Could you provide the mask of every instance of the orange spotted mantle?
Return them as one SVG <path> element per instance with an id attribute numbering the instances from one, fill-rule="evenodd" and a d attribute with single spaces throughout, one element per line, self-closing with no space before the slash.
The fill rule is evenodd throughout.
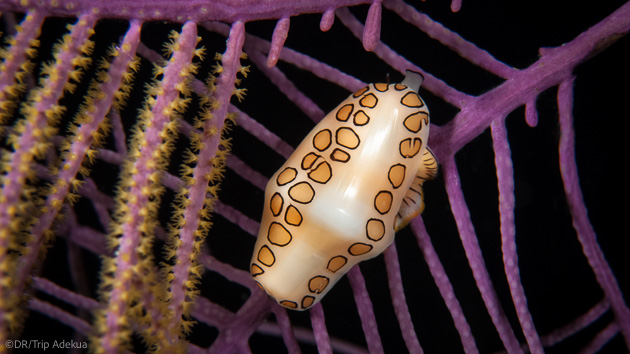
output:
<path id="1" fill-rule="evenodd" d="M 318 302 L 351 267 L 361 261 L 377 256 L 393 242 L 395 232 L 403 227 L 424 209 L 422 185 L 425 180 L 434 178 L 437 172 L 437 162 L 426 144 L 429 133 L 429 111 L 417 92 L 423 80 L 420 74 L 409 71 L 402 83 L 394 84 L 377 83 L 366 86 L 349 97 L 330 113 L 311 131 L 286 162 L 271 178 L 266 188 L 263 218 L 251 262 L 250 271 L 256 283 L 281 305 L 289 309 L 304 310 Z"/>

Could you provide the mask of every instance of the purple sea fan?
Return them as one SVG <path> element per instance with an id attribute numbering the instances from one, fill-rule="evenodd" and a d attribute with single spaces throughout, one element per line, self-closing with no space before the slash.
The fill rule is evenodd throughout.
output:
<path id="1" fill-rule="evenodd" d="M 0 1 L 3 39 L 0 79 L 1 168 L 0 217 L 0 349 L 65 341 L 80 348 L 88 341 L 95 351 L 287 352 L 524 352 L 627 351 L 630 346 L 630 315 L 623 295 L 629 291 L 623 214 L 628 196 L 620 169 L 629 160 L 623 146 L 627 125 L 628 31 L 630 27 L 630 3 L 612 2 L 582 6 L 528 2 L 527 6 L 474 2 L 425 2 L 408 4 L 395 0 L 336 3 L 312 1 L 223 3 L 200 1 Z M 301 314 L 280 308 L 256 287 L 247 271 L 262 208 L 264 184 L 317 121 L 349 94 L 369 82 L 398 82 L 407 68 L 422 72 L 426 78 L 420 92 L 430 108 L 433 122 L 429 144 L 440 160 L 440 178 L 426 184 L 426 209 L 383 255 L 353 268 L 320 304 Z"/>

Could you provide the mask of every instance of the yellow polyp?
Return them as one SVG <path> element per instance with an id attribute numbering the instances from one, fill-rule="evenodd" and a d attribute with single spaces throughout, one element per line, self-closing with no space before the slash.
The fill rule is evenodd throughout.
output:
<path id="1" fill-rule="evenodd" d="M 236 89 L 233 93 L 233 95 L 235 95 L 239 101 L 239 102 L 243 102 L 242 101 L 245 97 L 247 89 L 243 88 L 239 89 Z"/>
<path id="2" fill-rule="evenodd" d="M 63 203 L 61 200 L 57 199 L 53 199 L 52 201 L 51 199 L 51 205 L 54 209 L 58 210 L 62 207 Z"/>
<path id="3" fill-rule="evenodd" d="M 68 82 L 67 81 L 64 85 L 63 91 L 71 94 L 75 94 L 74 93 L 76 89 L 76 85 L 72 83 Z"/>
<path id="4" fill-rule="evenodd" d="M 212 66 L 212 73 L 215 74 L 219 74 L 223 72 L 223 68 L 220 64 L 216 64 Z"/>
<path id="5" fill-rule="evenodd" d="M 203 47 L 202 47 L 195 50 L 194 55 L 199 58 L 199 59 L 203 61 L 204 58 L 206 53 L 206 49 Z"/>
<path id="6" fill-rule="evenodd" d="M 73 191 L 77 191 L 86 183 L 82 180 L 78 180 L 80 179 L 73 178 L 71 181 L 71 186 L 73 190 Z M 65 185 L 65 182 L 64 183 Z"/>
<path id="7" fill-rule="evenodd" d="M 180 34 L 180 33 L 174 30 L 171 30 L 173 31 L 169 32 L 168 38 L 171 39 L 175 40 L 179 38 Z"/>
<path id="8" fill-rule="evenodd" d="M 75 204 L 77 200 L 78 201 L 80 197 L 80 196 L 76 194 L 72 193 L 68 193 L 66 197 L 66 198 L 71 205 Z"/>
<path id="9" fill-rule="evenodd" d="M 83 74 L 84 73 L 80 70 L 74 70 L 69 73 L 70 80 L 71 79 L 77 82 L 80 82 Z"/>
<path id="10" fill-rule="evenodd" d="M 80 166 L 78 171 L 77 173 L 83 176 L 88 176 L 89 174 L 89 170 L 84 166 Z"/>

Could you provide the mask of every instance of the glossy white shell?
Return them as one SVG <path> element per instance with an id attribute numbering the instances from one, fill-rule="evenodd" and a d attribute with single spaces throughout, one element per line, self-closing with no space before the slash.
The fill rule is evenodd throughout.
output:
<path id="1" fill-rule="evenodd" d="M 393 242 L 396 224 L 406 224 L 407 220 L 401 220 L 418 214 L 422 208 L 421 189 L 412 202 L 419 201 L 411 214 L 396 216 L 417 173 L 422 171 L 429 131 L 429 114 L 426 106 L 416 92 L 422 80 L 418 73 L 410 73 L 401 84 L 372 84 L 350 96 L 320 122 L 306 137 L 292 155 L 270 180 L 265 191 L 265 203 L 261 226 L 251 262 L 251 273 L 257 283 L 282 306 L 303 311 L 319 301 L 354 264 L 376 256 Z"/>

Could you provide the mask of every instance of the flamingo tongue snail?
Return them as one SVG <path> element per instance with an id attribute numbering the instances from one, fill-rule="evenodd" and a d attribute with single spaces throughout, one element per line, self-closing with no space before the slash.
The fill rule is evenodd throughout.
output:
<path id="1" fill-rule="evenodd" d="M 315 126 L 280 169 L 272 177 L 266 187 L 263 216 L 250 267 L 251 274 L 260 287 L 284 307 L 297 310 L 307 309 L 320 300 L 351 267 L 361 261 L 375 257 L 382 252 L 393 242 L 395 232 L 402 228 L 424 209 L 422 184 L 426 180 L 434 178 L 437 172 L 437 161 L 427 146 L 430 119 L 428 109 L 417 93 L 423 80 L 422 74 L 408 71 L 402 83 L 391 84 L 379 83 L 371 84 L 352 94 Z"/>

